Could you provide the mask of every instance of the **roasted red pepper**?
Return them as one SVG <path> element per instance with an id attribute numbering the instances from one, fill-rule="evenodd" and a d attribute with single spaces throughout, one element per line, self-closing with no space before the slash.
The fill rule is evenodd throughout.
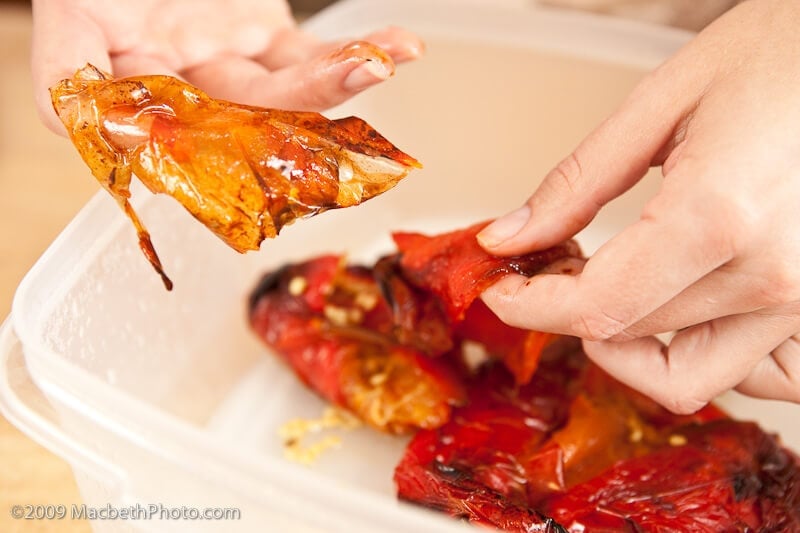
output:
<path id="1" fill-rule="evenodd" d="M 536 369 L 541 351 L 556 339 L 556 335 L 532 331 L 525 331 L 505 325 L 477 299 L 484 290 L 504 276 L 513 273 L 528 276 L 551 271 L 563 272 L 575 268 L 574 261 L 582 259 L 580 249 L 574 241 L 566 241 L 549 249 L 520 256 L 508 257 L 491 256 L 479 246 L 475 235 L 489 223 L 483 222 L 464 229 L 434 236 L 411 233 L 394 233 L 393 237 L 401 256 L 399 263 L 402 276 L 412 284 L 435 297 L 442 306 L 454 327 L 458 326 L 457 337 L 480 342 L 490 355 L 503 360 L 519 384 L 527 383 Z"/>
<path id="2" fill-rule="evenodd" d="M 543 359 L 539 370 L 527 386 L 520 388 L 504 368 L 496 364 L 485 365 L 469 383 L 469 401 L 467 405 L 454 411 L 450 421 L 436 430 L 420 431 L 412 440 L 395 472 L 395 478 L 400 498 L 444 511 L 480 524 L 491 525 L 510 531 L 548 531 L 549 525 L 545 516 L 528 505 L 530 485 L 537 484 L 545 488 L 558 481 L 558 468 L 550 464 L 531 462 L 553 431 L 565 423 L 571 399 L 577 392 L 578 383 L 585 370 L 585 361 L 575 340 L 565 338 L 550 349 Z"/>
<path id="3" fill-rule="evenodd" d="M 516 329 L 501 323 L 477 297 L 491 283 L 509 271 L 529 275 L 575 264 L 580 252 L 569 242 L 539 254 L 509 259 L 488 257 L 474 242 L 479 226 L 435 237 L 399 233 L 396 238 L 401 254 L 384 257 L 372 268 L 343 266 L 341 258 L 332 256 L 286 267 L 267 277 L 251 298 L 251 320 L 256 331 L 287 360 L 306 383 L 333 402 L 348 407 L 377 428 L 397 432 L 421 428 L 411 440 L 394 474 L 400 498 L 474 522 L 512 532 L 711 531 L 800 531 L 800 468 L 797 458 L 753 424 L 736 422 L 712 405 L 690 416 L 676 416 L 646 397 L 617 382 L 587 360 L 578 339 Z M 484 357 L 475 362 L 469 352 L 477 346 Z"/>
<path id="4" fill-rule="evenodd" d="M 391 335 L 393 324 L 390 310 L 369 270 L 357 267 L 344 267 L 340 257 L 326 256 L 306 263 L 286 266 L 265 276 L 251 297 L 250 320 L 254 331 L 289 364 L 304 383 L 328 400 L 351 410 L 366 422 L 384 431 L 402 433 L 417 428 L 436 427 L 448 420 L 451 407 L 463 401 L 463 390 L 459 381 L 445 365 L 427 357 L 417 350 L 396 342 Z"/>
<path id="5" fill-rule="evenodd" d="M 486 307 L 481 300 L 475 300 L 468 309 L 462 322 L 457 327 L 456 336 L 460 339 L 478 342 L 492 358 L 500 359 L 515 378 L 516 383 L 521 385 L 529 382 L 537 368 L 540 357 L 545 348 L 560 338 L 559 335 L 535 331 L 528 331 L 513 327 L 504 323 Z"/>
<path id="6" fill-rule="evenodd" d="M 612 380 L 592 364 L 580 371 L 582 354 L 563 350 L 555 359 L 547 352 L 531 383 L 521 388 L 513 387 L 508 376 L 503 386 L 503 369 L 495 366 L 470 386 L 470 404 L 454 411 L 450 422 L 437 429 L 418 432 L 394 473 L 400 498 L 511 532 L 540 531 L 610 532 L 615 531 L 800 531 L 800 470 L 797 459 L 754 425 L 732 421 L 712 405 L 691 416 L 674 416 L 650 400 Z"/>
<path id="7" fill-rule="evenodd" d="M 754 424 L 719 419 L 703 425 L 689 425 L 680 429 L 680 438 L 646 455 L 619 462 L 596 477 L 547 502 L 543 510 L 571 531 L 688 531 L 702 533 L 733 532 L 800 532 L 800 473 L 795 456 L 780 447 L 774 438 L 766 434 Z"/>
<path id="8" fill-rule="evenodd" d="M 298 265 L 291 265 L 266 276 L 251 297 L 251 324 L 262 339 L 282 355 L 307 385 L 337 405 L 346 406 L 372 425 L 393 432 L 435 427 L 448 421 L 450 407 L 463 399 L 460 381 L 445 361 L 435 362 L 428 357 L 451 354 L 450 361 L 459 361 L 463 341 L 479 342 L 490 356 L 504 361 L 520 384 L 530 380 L 543 349 L 559 337 L 505 326 L 478 300 L 469 312 L 453 313 L 452 295 L 461 285 L 447 286 L 453 269 L 482 281 L 471 284 L 470 293 L 459 295 L 459 305 L 468 307 L 497 276 L 506 271 L 534 273 L 559 260 L 579 253 L 575 245 L 567 243 L 543 253 L 509 259 L 491 258 L 474 243 L 478 226 L 465 231 L 434 237 L 396 235 L 403 254 L 384 257 L 371 269 L 344 266 L 340 257 L 326 256 Z M 417 271 L 411 268 L 436 251 L 443 255 L 429 259 L 437 266 Z M 474 262 L 479 257 L 480 268 L 473 268 L 460 257 L 463 249 Z M 407 247 L 413 240 L 420 248 Z"/>

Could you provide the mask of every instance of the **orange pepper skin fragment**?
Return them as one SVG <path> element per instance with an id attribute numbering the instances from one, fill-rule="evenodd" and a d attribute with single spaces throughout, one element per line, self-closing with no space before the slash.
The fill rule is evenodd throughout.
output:
<path id="1" fill-rule="evenodd" d="M 129 204 L 131 179 L 135 175 L 151 192 L 171 195 L 192 215 L 238 252 L 257 250 L 264 239 L 275 237 L 284 225 L 331 209 L 355 206 L 391 188 L 412 169 L 420 166 L 416 160 L 398 149 L 361 119 L 350 117 L 334 121 L 312 112 L 294 112 L 246 106 L 214 99 L 189 84 L 170 76 L 156 75 L 116 79 L 89 64 L 50 89 L 53 105 L 78 151 L 100 184 L 117 200 L 136 227 L 145 256 L 166 279 L 146 229 Z"/>

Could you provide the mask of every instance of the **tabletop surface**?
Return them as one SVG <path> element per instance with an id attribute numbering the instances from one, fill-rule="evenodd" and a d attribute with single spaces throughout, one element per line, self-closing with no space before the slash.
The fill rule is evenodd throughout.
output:
<path id="1" fill-rule="evenodd" d="M 34 108 L 29 70 L 30 12 L 26 5 L 0 5 L 0 138 L 0 318 L 9 313 L 15 288 L 26 272 L 66 224 L 98 188 L 67 140 L 53 134 L 41 126 Z M 11 425 L 5 418 L 0 417 L 0 531 L 14 533 L 42 532 L 85 533 L 91 530 L 87 521 L 78 520 L 44 521 L 13 520 L 9 511 L 13 505 L 39 504 L 66 505 L 79 504 L 81 500 L 71 469 L 64 461 L 37 444 Z"/>

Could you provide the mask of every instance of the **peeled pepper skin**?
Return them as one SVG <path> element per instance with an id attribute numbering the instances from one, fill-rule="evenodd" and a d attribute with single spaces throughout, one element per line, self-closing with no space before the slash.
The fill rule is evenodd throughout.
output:
<path id="1" fill-rule="evenodd" d="M 492 221 L 484 221 L 462 229 L 436 235 L 425 235 L 417 233 L 397 232 L 391 235 L 401 256 L 400 269 L 410 283 L 432 294 L 442 302 L 448 316 L 454 321 L 461 321 L 474 300 L 485 290 L 505 276 L 511 274 L 520 274 L 528 277 L 541 273 L 547 272 L 568 260 L 583 258 L 580 248 L 574 240 L 564 241 L 550 248 L 518 256 L 502 257 L 490 255 L 479 245 L 476 235 Z"/>
<path id="2" fill-rule="evenodd" d="M 167 280 L 144 227 L 129 204 L 131 179 L 134 174 L 152 193 L 167 193 L 183 205 L 192 215 L 238 252 L 257 250 L 264 239 L 275 237 L 284 225 L 335 208 L 354 206 L 391 188 L 419 163 L 390 143 L 366 123 L 355 116 L 332 121 L 317 113 L 285 111 L 247 106 L 214 99 L 189 84 L 170 76 L 156 75 L 116 79 L 89 64 L 50 89 L 53 105 L 79 153 L 101 185 L 117 200 L 136 226 L 142 249 L 158 272 Z"/>

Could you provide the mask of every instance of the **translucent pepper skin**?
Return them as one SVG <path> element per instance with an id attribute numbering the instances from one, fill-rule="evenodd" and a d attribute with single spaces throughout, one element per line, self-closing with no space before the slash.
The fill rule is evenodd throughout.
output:
<path id="1" fill-rule="evenodd" d="M 245 106 L 214 99 L 189 84 L 170 76 L 156 75 L 116 79 L 89 64 L 50 89 L 53 105 L 78 151 L 100 184 L 119 202 L 136 227 L 144 254 L 169 285 L 145 229 L 128 202 L 133 174 L 154 193 L 167 193 L 183 205 L 191 214 L 239 253 L 258 249 L 262 240 L 276 236 L 285 224 L 331 209 L 354 206 L 391 188 L 419 163 L 386 140 L 365 122 L 355 116 L 332 121 L 314 112 L 293 112 Z"/>

